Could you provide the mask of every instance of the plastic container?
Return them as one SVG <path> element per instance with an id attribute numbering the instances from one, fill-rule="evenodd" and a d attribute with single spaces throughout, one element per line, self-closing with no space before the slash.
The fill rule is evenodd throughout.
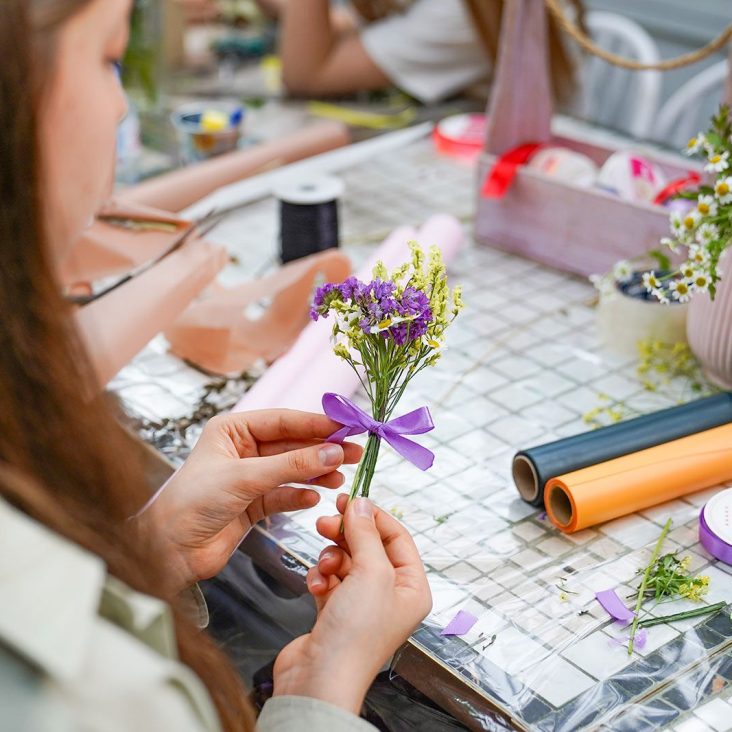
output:
<path id="1" fill-rule="evenodd" d="M 235 103 L 217 102 L 213 103 L 197 102 L 182 106 L 172 114 L 171 120 L 178 134 L 181 162 L 188 164 L 205 160 L 235 150 L 238 146 L 243 131 L 244 111 L 241 105 Z M 205 123 L 207 115 L 211 117 L 217 116 L 225 119 L 224 125 L 220 130 L 213 126 L 207 130 Z"/>

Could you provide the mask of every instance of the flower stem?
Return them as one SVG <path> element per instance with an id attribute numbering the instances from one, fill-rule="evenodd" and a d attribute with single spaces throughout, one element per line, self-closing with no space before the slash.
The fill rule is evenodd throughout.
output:
<path id="1" fill-rule="evenodd" d="M 653 552 L 649 564 L 646 566 L 640 586 L 639 586 L 634 619 L 631 627 L 628 650 L 628 656 L 633 654 L 634 641 L 638 626 L 640 609 L 645 596 L 646 586 L 652 569 L 655 565 L 658 559 L 662 545 L 673 521 L 669 518 L 664 526 Z"/>
<path id="2" fill-rule="evenodd" d="M 723 601 L 714 604 L 670 615 L 660 617 L 650 618 L 643 620 L 638 623 L 639 628 L 649 627 L 664 623 L 680 621 L 686 619 L 713 613 L 725 607 L 727 603 Z"/>
<path id="3" fill-rule="evenodd" d="M 364 451 L 355 473 L 349 496 L 348 503 L 358 496 L 368 497 L 370 487 L 375 471 L 381 441 L 378 435 L 373 434 L 369 434 Z M 340 526 L 340 533 L 343 533 L 344 527 L 344 523 L 342 518 Z"/>

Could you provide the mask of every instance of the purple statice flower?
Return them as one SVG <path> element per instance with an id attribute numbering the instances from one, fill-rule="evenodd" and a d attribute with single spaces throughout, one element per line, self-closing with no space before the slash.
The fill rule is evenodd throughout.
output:
<path id="1" fill-rule="evenodd" d="M 383 338 L 391 338 L 399 346 L 422 337 L 426 333 L 432 318 L 429 300 L 425 293 L 413 287 L 408 287 L 397 297 L 395 283 L 377 279 L 364 286 L 359 303 L 364 317 L 359 321 L 359 327 L 368 335 L 372 334 L 372 329 L 385 321 L 395 318 L 409 318 L 409 322 L 398 322 L 380 332 Z"/>
<path id="2" fill-rule="evenodd" d="M 387 330 L 388 336 L 392 338 L 398 346 L 418 339 L 426 334 L 432 318 L 432 314 L 428 298 L 424 292 L 412 287 L 407 287 L 402 294 L 396 308 L 398 315 L 411 318 L 408 322 L 398 323 Z"/>
<path id="3" fill-rule="evenodd" d="M 332 283 L 326 283 L 317 289 L 315 294 L 310 312 L 310 316 L 312 320 L 317 321 L 321 316 L 327 318 L 331 303 L 341 297 L 341 292 L 338 284 Z"/>
<path id="4" fill-rule="evenodd" d="M 364 286 L 358 303 L 364 316 L 359 323 L 362 330 L 367 334 L 371 334 L 371 328 L 376 326 L 384 320 L 397 314 L 398 303 L 394 296 L 396 287 L 393 282 L 376 279 Z"/>
<path id="5" fill-rule="evenodd" d="M 400 346 L 412 341 L 417 340 L 426 334 L 431 318 L 431 313 L 428 317 L 422 316 L 410 321 L 399 323 L 382 332 L 382 336 L 391 338 L 396 344 Z"/>
<path id="6" fill-rule="evenodd" d="M 354 302 L 358 302 L 363 297 L 363 293 L 366 287 L 367 286 L 355 277 L 348 277 L 339 287 L 340 292 L 343 300 L 351 300 Z"/>
<path id="7" fill-rule="evenodd" d="M 402 294 L 397 309 L 400 315 L 405 316 L 414 316 L 431 318 L 431 313 L 428 299 L 425 293 L 412 287 L 407 287 Z"/>
<path id="8" fill-rule="evenodd" d="M 395 283 L 390 281 L 384 281 L 377 278 L 367 285 L 367 293 L 371 295 L 373 299 L 380 302 L 389 299 L 393 299 L 393 297 L 396 287 Z"/>

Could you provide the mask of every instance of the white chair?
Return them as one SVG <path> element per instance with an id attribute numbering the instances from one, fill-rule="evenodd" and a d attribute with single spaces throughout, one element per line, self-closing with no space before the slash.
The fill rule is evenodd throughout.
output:
<path id="1" fill-rule="evenodd" d="M 631 135 L 638 138 L 647 138 L 651 133 L 660 102 L 662 73 L 658 71 L 633 71 L 614 66 L 587 53 L 581 74 L 582 92 L 578 107 L 578 115 L 587 120 Z M 643 63 L 657 63 L 660 58 L 658 47 L 646 30 L 634 21 L 614 13 L 598 11 L 591 11 L 586 14 L 586 25 L 595 42 L 604 49 Z"/>
<path id="2" fill-rule="evenodd" d="M 685 146 L 688 140 L 699 131 L 707 128 L 710 116 L 716 109 L 722 99 L 725 81 L 729 72 L 729 64 L 723 60 L 713 64 L 690 79 L 669 97 L 659 112 L 653 135 L 654 140 L 665 143 L 677 148 Z"/>

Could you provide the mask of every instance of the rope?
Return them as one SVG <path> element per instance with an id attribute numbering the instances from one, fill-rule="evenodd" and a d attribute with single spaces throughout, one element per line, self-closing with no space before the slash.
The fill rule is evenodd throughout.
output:
<path id="1" fill-rule="evenodd" d="M 641 63 L 604 50 L 593 41 L 574 23 L 568 19 L 563 10 L 559 0 L 545 0 L 546 5 L 561 28 L 579 44 L 581 48 L 613 65 L 632 70 L 670 70 L 690 65 L 707 57 L 723 48 L 732 37 L 732 24 L 727 26 L 720 35 L 698 50 L 669 59 L 650 64 Z"/>

